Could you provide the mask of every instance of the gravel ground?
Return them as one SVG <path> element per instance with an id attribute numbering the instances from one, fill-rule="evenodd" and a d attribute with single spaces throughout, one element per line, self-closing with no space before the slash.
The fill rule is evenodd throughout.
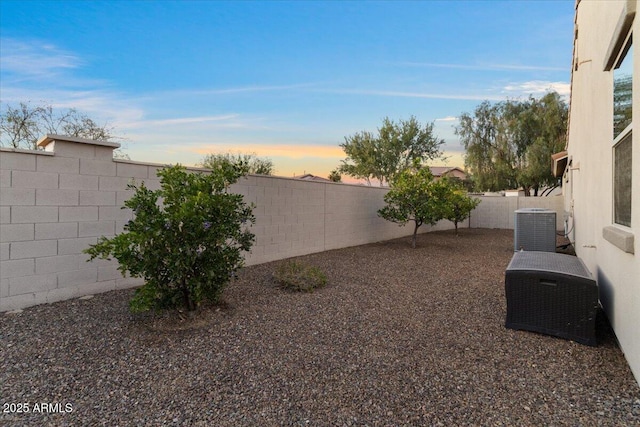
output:
<path id="1" fill-rule="evenodd" d="M 203 308 L 197 317 L 180 317 L 179 313 L 132 315 L 126 304 L 133 291 L 124 290 L 27 309 L 18 314 L 0 314 L 0 403 L 0 425 L 175 426 L 298 425 L 327 426 L 354 425 L 640 425 L 640 391 L 604 317 L 598 319 L 598 347 L 590 347 L 557 338 L 505 328 L 504 271 L 512 255 L 512 231 L 470 229 L 457 237 L 451 232 L 436 232 L 419 236 L 419 247 L 412 251 L 407 238 L 300 257 L 328 273 L 328 286 L 313 293 L 293 293 L 278 288 L 271 277 L 277 262 L 245 268 L 225 292 L 223 304 Z M 10 413 L 26 402 L 30 413 Z"/>

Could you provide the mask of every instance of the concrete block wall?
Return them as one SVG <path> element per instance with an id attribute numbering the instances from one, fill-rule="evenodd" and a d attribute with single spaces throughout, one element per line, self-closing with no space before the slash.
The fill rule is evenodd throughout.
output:
<path id="1" fill-rule="evenodd" d="M 112 159 L 112 152 L 119 144 L 50 135 L 40 142 L 46 151 L 36 151 L 0 148 L 0 312 L 116 289 L 132 287 L 142 284 L 140 279 L 124 278 L 117 269 L 117 261 L 95 260 L 87 263 L 88 256 L 81 252 L 96 242 L 99 236 L 112 236 L 122 231 L 133 212 L 120 208 L 133 193 L 126 186 L 132 181 L 143 182 L 152 190 L 160 187 L 156 174 L 162 165 Z M 379 218 L 376 211 L 384 205 L 383 197 L 388 190 L 376 187 L 306 181 L 278 177 L 247 176 L 232 186 L 231 191 L 242 194 L 247 202 L 255 205 L 256 224 L 251 228 L 257 239 L 246 259 L 247 266 L 290 257 L 407 236 L 413 232 L 412 225 L 402 227 Z M 485 197 L 468 222 L 462 227 L 513 228 L 513 211 L 521 207 L 551 207 L 561 212 L 562 198 L 521 198 Z M 447 220 L 432 227 L 422 226 L 421 232 L 454 228 Z"/>
<path id="2" fill-rule="evenodd" d="M 163 165 L 112 159 L 112 152 L 119 144 L 50 135 L 40 141 L 45 151 L 0 148 L 0 312 L 116 289 L 134 287 L 143 283 L 140 279 L 122 278 L 116 261 L 96 260 L 87 263 L 88 256 L 81 252 L 90 245 L 96 243 L 99 236 L 112 236 L 120 232 L 133 213 L 128 209 L 121 209 L 125 200 L 133 194 L 126 186 L 132 181 L 144 182 L 149 189 L 157 189 L 160 185 L 156 173 Z M 256 236 L 255 246 L 246 257 L 247 265 L 256 264 L 336 248 L 356 245 L 404 236 L 412 232 L 411 227 L 401 227 L 378 218 L 376 212 L 384 204 L 383 197 L 387 190 L 381 188 L 305 181 L 277 177 L 247 176 L 232 186 L 231 191 L 244 195 L 247 202 L 255 204 L 256 224 L 251 228 Z"/>
<path id="3" fill-rule="evenodd" d="M 123 176 L 128 170 L 118 170 L 118 163 L 112 159 L 112 152 L 119 144 L 68 138 L 64 140 L 47 141 L 45 151 L 1 149 L 0 157 L 0 312 L 104 291 L 138 285 L 140 281 L 122 277 L 118 271 L 116 261 L 97 260 L 87 264 L 88 256 L 81 252 L 96 241 L 100 235 L 112 236 L 121 229 L 132 213 L 118 209 L 116 188 L 108 188 L 109 180 Z M 128 178 L 121 178 L 125 183 L 117 189 L 124 192 Z"/>
<path id="4" fill-rule="evenodd" d="M 253 203 L 256 222 L 252 228 L 256 240 L 251 252 L 246 257 L 246 265 L 257 264 L 327 250 L 363 244 L 405 236 L 413 232 L 411 226 L 402 227 L 384 220 L 377 216 L 377 210 L 384 206 L 383 196 L 388 190 L 384 188 L 298 180 L 286 178 L 263 176 L 247 176 L 232 186 L 230 190 L 243 195 L 247 203 Z M 431 227 L 421 227 L 421 232 L 432 231 Z M 453 228 L 450 224 L 444 224 L 440 227 Z"/>
<path id="5" fill-rule="evenodd" d="M 324 186 L 316 183 L 283 178 L 263 176 L 248 176 L 241 179 L 231 187 L 230 191 L 243 195 L 246 202 L 255 204 L 254 213 L 256 221 L 252 228 L 256 240 L 251 251 L 245 258 L 247 266 L 310 253 L 323 251 L 325 246 L 324 231 L 324 217 L 325 191 Z"/>
<path id="6" fill-rule="evenodd" d="M 550 209 L 556 212 L 556 229 L 561 231 L 564 227 L 564 203 L 562 194 L 557 196 L 539 197 L 505 197 L 483 196 L 478 197 L 481 201 L 477 208 L 472 212 L 470 218 L 467 222 L 470 228 L 489 228 L 514 229 L 515 225 L 515 211 L 524 208 L 541 208 Z"/>

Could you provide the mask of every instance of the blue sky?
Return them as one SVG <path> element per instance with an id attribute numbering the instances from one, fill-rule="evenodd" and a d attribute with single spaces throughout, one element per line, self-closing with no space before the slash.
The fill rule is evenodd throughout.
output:
<path id="1" fill-rule="evenodd" d="M 325 2 L 19 1 L 0 1 L 0 100 L 4 105 L 24 101 L 76 108 L 101 122 L 114 126 L 132 160 L 195 165 L 209 152 L 253 152 L 273 159 L 277 175 L 288 176 L 305 172 L 325 176 L 345 157 L 339 146 L 347 136 L 363 130 L 375 131 L 385 116 L 395 120 L 416 116 L 421 122 L 435 122 L 435 134 L 445 139 L 449 165 L 462 166 L 462 148 L 453 131 L 458 114 L 472 111 L 480 102 L 541 95 L 551 88 L 568 97 L 571 64 L 574 0 L 520 1 Z"/>

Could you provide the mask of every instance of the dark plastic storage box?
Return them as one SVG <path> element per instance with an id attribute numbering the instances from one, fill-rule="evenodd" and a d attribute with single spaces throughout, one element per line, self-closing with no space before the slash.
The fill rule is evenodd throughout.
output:
<path id="1" fill-rule="evenodd" d="M 506 328 L 532 331 L 556 336 L 592 346 L 596 346 L 595 324 L 599 305 L 597 284 L 582 261 L 574 256 L 556 253 L 532 251 L 521 251 L 515 253 L 505 273 L 505 288 L 507 305 Z"/>

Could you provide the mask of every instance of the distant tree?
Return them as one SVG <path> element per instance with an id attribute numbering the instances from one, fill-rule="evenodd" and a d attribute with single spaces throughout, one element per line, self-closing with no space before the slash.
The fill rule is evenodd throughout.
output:
<path id="1" fill-rule="evenodd" d="M 462 184 L 444 177 L 441 181 L 444 185 L 448 186 L 446 200 L 446 205 L 444 209 L 445 214 L 444 219 L 454 222 L 456 237 L 458 234 L 458 224 L 470 217 L 471 211 L 477 207 L 480 202 L 480 199 L 469 197 Z"/>
<path id="2" fill-rule="evenodd" d="M 462 113 L 459 118 L 459 125 L 455 130 L 466 150 L 465 167 L 471 172 L 475 184 L 480 191 L 493 191 L 512 187 L 516 185 L 512 170 L 512 159 L 510 147 L 504 143 L 508 140 L 504 137 L 504 121 L 502 120 L 504 105 L 483 101 L 475 110 L 473 115 Z"/>
<path id="3" fill-rule="evenodd" d="M 555 180 L 551 171 L 551 154 L 562 150 L 564 146 L 568 114 L 567 105 L 556 92 L 549 92 L 540 99 L 530 98 L 524 101 L 510 100 L 493 104 L 486 101 L 480 104 L 471 115 L 464 112 L 460 117 L 460 123 L 455 130 L 466 150 L 465 165 L 472 175 L 478 191 L 495 191 L 522 187 L 529 196 L 532 189 L 536 196 L 541 186 L 554 184 Z"/>
<path id="4" fill-rule="evenodd" d="M 334 182 L 341 182 L 341 174 L 337 171 L 339 170 L 335 169 L 331 171 L 328 177 L 328 179 Z"/>
<path id="5" fill-rule="evenodd" d="M 36 143 L 41 134 L 39 123 L 43 111 L 41 106 L 33 108 L 28 104 L 21 102 L 17 108 L 6 106 L 0 117 L 0 142 L 3 146 L 7 146 L 15 148 L 36 149 Z"/>
<path id="6" fill-rule="evenodd" d="M 378 215 L 387 220 L 403 225 L 409 222 L 414 222 L 414 229 L 412 239 L 412 247 L 415 249 L 418 229 L 424 224 L 434 225 L 440 220 L 444 218 L 447 198 L 448 186 L 439 181 L 435 181 L 428 167 L 409 168 L 402 171 L 394 178 L 391 188 L 384 198 L 386 206 L 378 211 Z"/>
<path id="7" fill-rule="evenodd" d="M 551 92 L 540 98 L 532 101 L 523 121 L 530 123 L 528 137 L 529 143 L 525 150 L 525 161 L 518 178 L 526 193 L 527 189 L 533 190 L 533 195 L 537 196 L 541 187 L 557 185 L 557 178 L 553 177 L 551 155 L 563 150 L 565 146 L 568 118 L 568 107 L 556 92 Z"/>
<path id="8" fill-rule="evenodd" d="M 345 138 L 345 142 L 340 145 L 348 156 L 337 170 L 340 172 L 356 178 L 364 179 L 370 184 L 372 178 L 378 180 L 381 186 L 392 182 L 396 175 L 413 165 L 416 161 L 421 164 L 428 160 L 439 158 L 442 154 L 440 147 L 444 141 L 433 136 L 433 123 L 422 126 L 413 115 L 409 120 L 401 120 L 397 122 L 385 118 L 376 136 L 370 132 L 364 131 Z"/>
<path id="9" fill-rule="evenodd" d="M 49 134 L 61 135 L 96 140 L 111 141 L 115 139 L 123 139 L 113 134 L 114 128 L 107 125 L 99 125 L 91 118 L 75 109 L 56 109 L 50 105 L 33 105 L 21 101 L 17 106 L 5 105 L 0 116 L 0 145 L 34 150 L 38 149 L 37 142 L 40 137 Z"/>
<path id="10" fill-rule="evenodd" d="M 246 165 L 249 174 L 262 175 L 273 175 L 274 171 L 274 166 L 272 160 L 268 158 L 263 158 L 259 157 L 254 153 L 247 154 L 243 153 L 216 153 L 206 155 L 200 164 L 203 167 L 211 169 L 216 169 L 220 164 L 242 165 Z"/>
<path id="11" fill-rule="evenodd" d="M 341 145 L 347 155 L 347 159 L 342 161 L 342 164 L 339 166 L 338 171 L 358 179 L 365 179 L 370 186 L 371 177 L 376 177 L 379 173 L 375 170 L 376 156 L 376 146 L 375 137 L 370 132 L 364 131 L 345 138 L 345 143 Z"/>

